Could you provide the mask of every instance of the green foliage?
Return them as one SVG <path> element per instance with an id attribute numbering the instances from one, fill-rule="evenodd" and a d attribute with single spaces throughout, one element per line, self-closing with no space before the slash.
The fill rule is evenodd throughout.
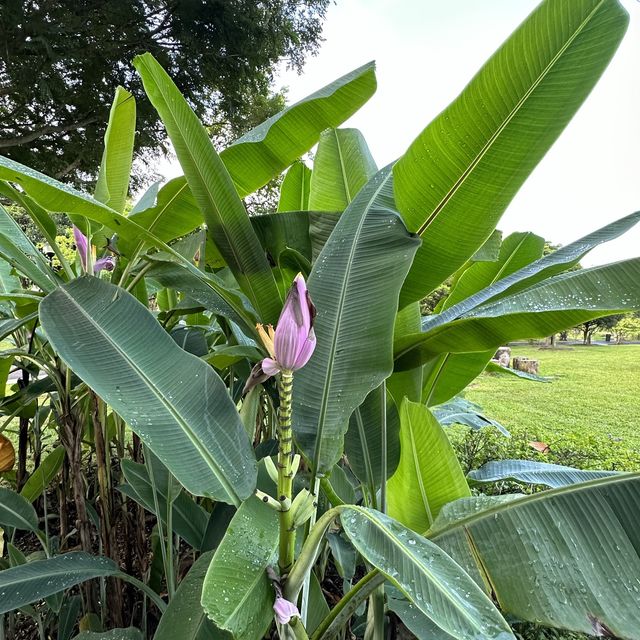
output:
<path id="1" fill-rule="evenodd" d="M 482 69 L 458 99 L 424 130 L 397 163 L 378 170 L 359 131 L 337 128 L 371 96 L 376 86 L 374 66 L 367 63 L 261 123 L 218 153 L 213 142 L 234 126 L 206 126 L 183 74 L 199 79 L 198 55 L 172 74 L 181 56 L 139 54 L 133 64 L 170 137 L 185 175 L 152 187 L 128 210 L 135 113 L 140 105 L 127 88 L 118 88 L 107 125 L 94 197 L 8 158 L 0 157 L 0 193 L 23 207 L 60 264 L 51 264 L 5 209 L 0 209 L 0 275 L 4 366 L 22 369 L 16 392 L 0 402 L 5 427 L 16 428 L 18 460 L 23 477 L 30 443 L 36 470 L 20 493 L 1 487 L 0 524 L 8 530 L 8 558 L 0 562 L 1 611 L 19 609 L 39 626 L 40 634 L 70 640 L 80 615 L 79 631 L 138 637 L 227 637 L 256 640 L 275 631 L 281 638 L 384 637 L 387 612 L 392 610 L 420 638 L 507 640 L 516 637 L 506 618 L 640 640 L 633 612 L 638 609 L 638 477 L 514 462 L 487 467 L 467 479 L 464 468 L 498 451 L 493 428 L 505 428 L 456 395 L 481 373 L 503 341 L 549 335 L 578 323 L 640 308 L 640 258 L 575 271 L 584 254 L 636 225 L 640 212 L 629 215 L 545 256 L 543 239 L 527 232 L 504 236 L 494 227 L 511 198 L 583 101 L 618 46 L 628 18 L 616 0 L 545 0 Z M 259 188 L 283 180 L 277 210 L 248 217 L 245 206 Z M 74 257 L 54 214 L 63 211 L 88 237 L 82 263 Z M 511 458 L 551 456 L 561 446 L 535 433 L 537 455 L 516 428 Z M 512 376 L 500 385 L 528 385 L 538 399 L 563 381 Z M 160 33 L 183 18 L 186 5 L 156 14 Z M 113 270 L 93 274 L 92 254 L 114 258 Z M 262 3 L 241 16 L 250 19 L 270 6 L 285 12 L 298 4 Z M 440 288 L 443 294 L 424 317 L 417 301 Z M 494 495 L 518 482 L 529 495 Z M 458 421 L 475 429 L 474 440 L 449 424 Z M 319 146 L 311 167 L 300 162 L 315 144 Z M 539 430 L 538 402 L 526 428 Z M 477 493 L 478 481 L 498 481 L 484 493 Z M 30 539 L 43 548 L 30 554 Z"/>

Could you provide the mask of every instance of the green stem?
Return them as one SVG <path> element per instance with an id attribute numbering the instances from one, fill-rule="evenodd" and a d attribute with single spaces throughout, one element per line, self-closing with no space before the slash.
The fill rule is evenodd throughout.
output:
<path id="1" fill-rule="evenodd" d="M 293 525 L 293 515 L 290 508 L 292 497 L 293 476 L 292 467 L 292 430 L 291 425 L 293 377 L 293 371 L 282 371 L 280 376 L 279 385 L 280 405 L 278 411 L 278 440 L 279 444 L 278 457 L 278 499 L 281 503 L 279 541 L 279 566 L 281 576 L 287 575 L 293 565 L 295 548 L 295 529 Z"/>
<path id="2" fill-rule="evenodd" d="M 167 555 L 166 575 L 169 600 L 172 599 L 175 593 L 175 577 L 173 551 L 173 529 L 172 516 L 173 512 L 172 489 L 172 484 L 173 476 L 169 471 L 168 476 L 167 497 L 166 504 L 167 508 L 166 517 Z"/>
<path id="3" fill-rule="evenodd" d="M 320 485 L 328 500 L 332 507 L 334 507 L 346 504 L 338 495 L 331 484 L 329 478 L 325 476 L 320 479 Z"/>
<path id="4" fill-rule="evenodd" d="M 127 291 L 131 292 L 137 284 L 153 266 L 153 263 L 149 262 L 140 269 L 140 270 L 127 286 L 126 289 Z"/>
<path id="5" fill-rule="evenodd" d="M 159 540 L 161 548 L 161 552 L 167 583 L 167 587 L 169 591 L 169 577 L 170 569 L 168 569 L 168 560 L 167 547 L 165 541 L 164 532 L 157 491 L 157 487 L 154 476 L 151 459 L 151 455 L 147 455 L 147 450 L 145 446 L 144 452 L 145 452 L 144 458 L 151 485 L 154 505 L 154 509 L 156 514 Z"/>
<path id="6" fill-rule="evenodd" d="M 289 626 L 295 636 L 296 640 L 309 640 L 305 627 L 303 623 L 300 618 L 295 618 L 289 622 Z"/>
<path id="7" fill-rule="evenodd" d="M 387 455 L 387 415 L 386 392 L 386 379 L 381 383 L 381 415 L 380 419 L 381 429 L 381 464 L 380 511 L 386 514 L 387 510 Z"/>
<path id="8" fill-rule="evenodd" d="M 336 635 L 363 601 L 384 582 L 385 578 L 376 568 L 368 573 L 353 586 L 341 599 L 319 625 L 311 637 L 311 640 L 328 640 Z"/>
<path id="9" fill-rule="evenodd" d="M 305 541 L 299 556 L 287 578 L 284 588 L 284 594 L 285 598 L 292 602 L 296 602 L 306 576 L 313 566 L 317 557 L 323 537 L 326 531 L 335 518 L 344 510 L 345 506 L 339 506 L 331 509 L 326 512 L 320 517 L 315 525 L 310 531 L 308 536 Z"/>
<path id="10" fill-rule="evenodd" d="M 137 587 L 140 590 L 155 604 L 162 613 L 167 609 L 167 605 L 157 593 L 147 585 L 136 578 L 123 572 L 117 572 L 114 576 Z"/>
<path id="11" fill-rule="evenodd" d="M 360 442 L 362 449 L 366 478 L 370 496 L 370 506 L 376 509 L 376 499 L 375 480 L 373 474 L 372 464 L 367 445 L 366 434 L 359 406 L 354 413 L 356 420 Z"/>

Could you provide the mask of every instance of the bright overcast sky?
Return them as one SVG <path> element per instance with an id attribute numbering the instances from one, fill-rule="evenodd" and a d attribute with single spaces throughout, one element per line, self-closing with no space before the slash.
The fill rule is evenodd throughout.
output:
<path id="1" fill-rule="evenodd" d="M 371 59 L 376 59 L 378 88 L 371 100 L 345 124 L 361 129 L 380 167 L 402 154 L 417 135 L 458 94 L 482 64 L 534 8 L 537 0 L 339 0 L 330 7 L 324 29 L 325 40 L 317 57 L 308 60 L 302 76 L 284 72 L 277 83 L 289 86 L 289 102 L 294 102 Z M 512 201 L 498 226 L 505 232 L 530 230 L 562 245 L 640 208 L 640 1 L 622 0 L 631 17 L 629 29 L 616 55 L 590 96 Z M 640 256 L 640 227 L 620 239 L 595 250 L 582 263 L 587 265 Z"/>
<path id="2" fill-rule="evenodd" d="M 400 156 L 425 126 L 456 97 L 478 69 L 539 2 L 535 0 L 336 0 L 329 9 L 324 28 L 324 42 L 317 56 L 308 60 L 301 76 L 285 71 L 276 79 L 276 86 L 289 86 L 289 104 L 299 100 L 369 60 L 377 60 L 378 90 L 367 104 L 344 125 L 361 129 L 380 167 Z M 640 1 L 621 0 L 631 15 L 630 27 L 616 55 L 590 96 L 512 201 L 498 227 L 505 232 L 532 231 L 555 243 L 565 244 L 640 208 Z M 583 262 L 585 266 L 640 256 L 640 225 L 621 238 L 593 251 Z M 176 164 L 164 165 L 159 170 L 168 177 L 182 173 Z"/>

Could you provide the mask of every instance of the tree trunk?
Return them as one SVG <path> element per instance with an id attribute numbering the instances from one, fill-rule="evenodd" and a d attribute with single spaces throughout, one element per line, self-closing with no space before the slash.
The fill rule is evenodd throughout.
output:
<path id="1" fill-rule="evenodd" d="M 18 447 L 18 455 L 16 473 L 16 483 L 18 492 L 22 489 L 27 479 L 26 465 L 27 459 L 27 453 L 29 429 L 29 417 L 19 417 L 19 424 Z M 17 380 L 19 389 L 24 389 L 28 386 L 30 377 L 28 372 L 23 369 L 21 378 Z"/>

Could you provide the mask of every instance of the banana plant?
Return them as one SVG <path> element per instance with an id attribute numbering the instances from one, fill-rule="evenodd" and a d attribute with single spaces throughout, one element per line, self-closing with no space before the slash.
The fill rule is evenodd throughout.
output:
<path id="1" fill-rule="evenodd" d="M 374 65 L 365 65 L 281 112 L 219 152 L 173 81 L 151 54 L 142 54 L 133 63 L 176 151 L 184 176 L 149 189 L 128 211 L 127 196 L 135 127 L 135 101 L 123 88 L 115 95 L 95 195 L 90 195 L 1 157 L 2 194 L 19 203 L 55 244 L 53 213 L 66 213 L 76 227 L 77 260 L 53 269 L 4 210 L 0 210 L 4 332 L 15 344 L 2 355 L 46 376 L 3 400 L 0 407 L 9 416 L 37 398 L 49 397 L 54 424 L 72 470 L 82 552 L 59 552 L 31 506 L 59 471 L 57 458 L 43 460 L 39 474 L 22 495 L 3 488 L 0 526 L 35 533 L 46 557 L 0 570 L 0 613 L 7 613 L 92 580 L 125 580 L 154 602 L 158 638 L 222 635 L 257 640 L 274 629 L 279 636 L 328 640 L 346 632 L 381 640 L 395 615 L 419 638 L 515 639 L 509 621 L 517 620 L 599 635 L 639 639 L 638 477 L 512 463 L 465 476 L 447 436 L 453 398 L 486 368 L 496 348 L 507 341 L 544 336 L 602 315 L 640 310 L 640 258 L 574 271 L 586 252 L 635 226 L 640 213 L 632 213 L 542 258 L 543 239 L 525 232 L 502 238 L 496 227 L 509 202 L 593 88 L 622 39 L 629 17 L 616 0 L 544 0 L 476 75 L 458 98 L 419 134 L 399 161 L 378 169 L 360 131 L 339 128 L 375 91 Z M 155 519 L 157 571 L 135 576 L 119 570 L 112 541 L 111 444 L 119 458 L 120 492 Z M 489 497 L 471 492 L 481 483 L 507 477 L 554 487 L 528 496 Z M 276 212 L 249 217 L 242 199 L 286 171 Z M 88 446 L 98 459 L 95 500 L 86 505 L 81 464 Z M 418 301 L 450 277 L 452 290 L 433 315 L 420 317 Z M 329 607 L 321 585 L 330 561 L 345 583 Z M 198 559 L 183 577 L 180 538 Z M 104 557 L 92 555 L 92 504 Z M 121 637 L 138 636 L 125 619 L 116 621 Z M 86 590 L 83 603 L 89 614 L 92 591 Z M 305 155 L 317 144 L 312 167 Z M 148 615 L 137 622 L 146 634 Z"/>

